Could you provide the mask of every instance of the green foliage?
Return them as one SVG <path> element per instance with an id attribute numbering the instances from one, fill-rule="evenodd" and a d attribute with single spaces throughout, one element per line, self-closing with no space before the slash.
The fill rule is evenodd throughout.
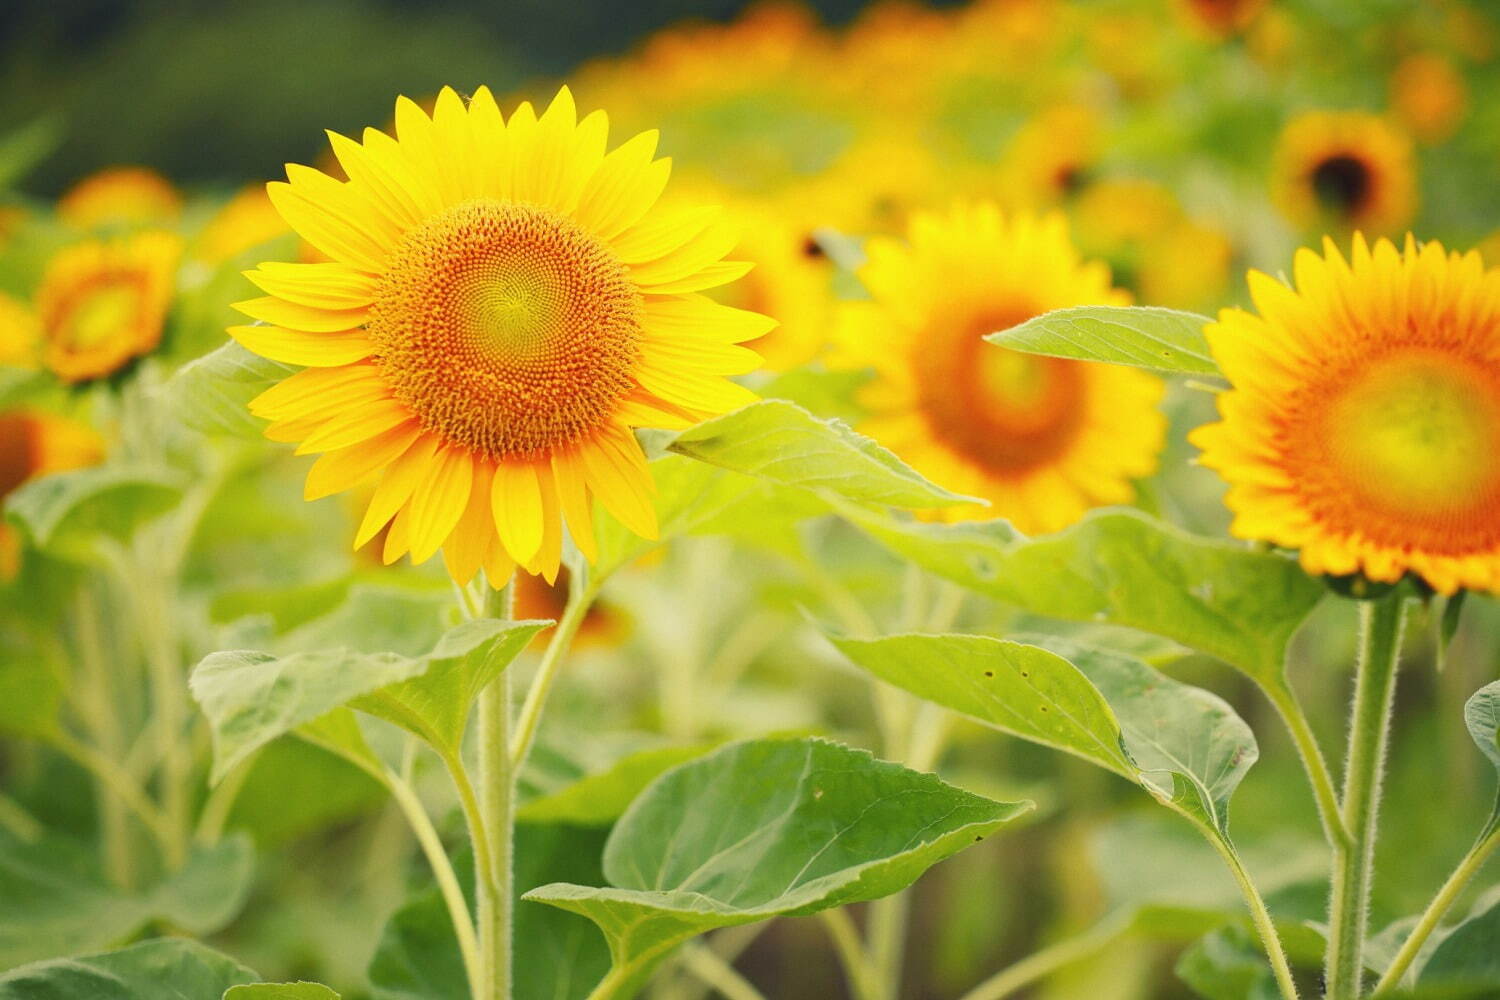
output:
<path id="1" fill-rule="evenodd" d="M 0 836 L 0 966 L 7 967 L 43 958 L 117 945 L 153 922 L 162 921 L 200 935 L 220 930 L 241 910 L 249 892 L 254 863 L 253 849 L 247 837 L 237 836 L 194 850 L 181 870 L 145 890 L 130 893 L 107 885 L 90 850 L 56 836 L 30 843 Z"/>
<path id="2" fill-rule="evenodd" d="M 1193 536 L 1136 511 L 1117 509 L 1095 512 L 1076 525 L 1054 535 L 1027 540 L 1002 521 L 940 525 L 905 521 L 845 504 L 839 512 L 882 544 L 929 570 L 979 592 L 1036 613 L 1067 620 L 1116 624 L 1151 632 L 1227 661 L 1266 687 L 1281 687 L 1285 645 L 1324 594 L 1324 588 L 1284 555 L 1251 550 L 1238 544 Z"/>
<path id="3" fill-rule="evenodd" d="M 907 508 L 930 508 L 977 501 L 951 492 L 927 481 L 888 450 L 836 419 L 820 419 L 794 403 L 773 399 L 763 400 L 702 423 L 678 435 L 669 447 L 676 453 L 782 485 L 835 494 L 853 501 Z"/>
<path id="4" fill-rule="evenodd" d="M 613 889 L 553 883 L 525 896 L 590 917 L 609 940 L 612 966 L 592 997 L 632 997 L 656 965 L 677 945 L 707 930 L 787 915 L 802 915 L 899 891 L 932 865 L 1026 813 L 1031 804 L 993 802 L 849 748 L 817 740 L 762 740 L 734 744 L 667 772 L 646 789 L 616 825 L 605 848 L 603 873 Z"/>
<path id="5" fill-rule="evenodd" d="M 666 770 L 703 755 L 712 748 L 708 743 L 686 746 L 670 746 L 649 748 L 625 755 L 604 770 L 583 776 L 570 784 L 535 798 L 519 807 L 518 819 L 529 822 L 567 823 L 582 826 L 609 826 L 622 815 L 633 800 L 654 780 Z"/>
<path id="6" fill-rule="evenodd" d="M 340 995 L 328 987 L 321 984 L 308 982 L 293 982 L 289 983 L 257 983 L 232 987 L 224 993 L 223 1000 L 340 1000 Z"/>
<path id="7" fill-rule="evenodd" d="M 1500 938 L 1500 887 L 1495 887 L 1486 893 L 1476 904 L 1467 918 L 1446 932 L 1421 968 L 1417 981 L 1418 987 L 1453 986 L 1493 990 L 1500 989 L 1500 948 L 1495 947 Z"/>
<path id="8" fill-rule="evenodd" d="M 1247 931 L 1235 924 L 1212 932 L 1201 938 L 1180 956 L 1175 968 L 1178 975 L 1204 1000 L 1277 1000 L 1279 992 L 1259 946 Z"/>
<path id="9" fill-rule="evenodd" d="M 128 538 L 139 526 L 172 508 L 182 496 L 183 482 L 179 475 L 163 468 L 123 466 L 99 466 L 34 479 L 12 492 L 5 502 L 6 515 L 26 532 L 33 545 L 56 554 L 83 557 L 89 553 L 95 536 L 103 535 L 118 539 Z"/>
<path id="10" fill-rule="evenodd" d="M 183 425 L 202 432 L 260 439 L 266 423 L 251 415 L 246 407 L 250 400 L 297 370 L 291 366 L 259 357 L 232 341 L 182 366 L 161 388 L 168 409 Z"/>
<path id="11" fill-rule="evenodd" d="M 1158 307 L 1080 306 L 1051 311 L 985 337 L 990 343 L 1023 352 L 1063 358 L 1119 364 L 1171 374 L 1194 375 L 1219 375 L 1219 370 L 1210 353 L 1202 328 L 1212 320 L 1200 315 Z"/>
<path id="12" fill-rule="evenodd" d="M 183 1000 L 217 1000 L 232 986 L 255 982 L 259 978 L 253 971 L 201 944 L 183 938 L 164 938 L 147 941 L 113 952 L 37 962 L 0 974 L 0 1000 L 162 1000 L 166 997 Z"/>

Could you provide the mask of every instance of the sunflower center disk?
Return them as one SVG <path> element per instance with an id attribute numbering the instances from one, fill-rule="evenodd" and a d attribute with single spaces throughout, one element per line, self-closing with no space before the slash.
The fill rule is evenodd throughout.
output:
<path id="1" fill-rule="evenodd" d="M 921 385 L 922 407 L 935 434 L 955 450 L 999 476 L 1020 476 L 1059 457 L 1081 427 L 1084 386 L 1079 363 L 1021 353 L 990 345 L 981 338 L 986 334 L 1015 325 L 1026 316 L 980 322 L 951 346 L 928 343 L 920 348 L 915 362 Z"/>
<path id="2" fill-rule="evenodd" d="M 1326 436 L 1330 466 L 1355 500 L 1395 520 L 1408 522 L 1391 541 L 1433 545 L 1449 535 L 1471 537 L 1474 529 L 1500 532 L 1496 519 L 1500 503 L 1500 373 L 1451 355 L 1423 351 L 1400 354 L 1374 366 L 1329 400 L 1322 431 Z"/>
<path id="3" fill-rule="evenodd" d="M 605 245 L 559 214 L 524 204 L 476 201 L 457 205 L 407 234 L 393 253 L 372 309 L 367 331 L 378 348 L 377 359 L 396 395 L 412 409 L 426 430 L 492 459 L 537 458 L 581 438 L 606 421 L 632 386 L 640 349 L 642 301 L 625 267 Z"/>
<path id="4" fill-rule="evenodd" d="M 1372 178 L 1367 163 L 1351 155 L 1337 155 L 1320 162 L 1312 174 L 1311 181 L 1314 192 L 1320 202 L 1326 209 L 1343 214 L 1356 212 L 1366 204 L 1371 194 Z"/>
<path id="5" fill-rule="evenodd" d="M 73 305 L 59 325 L 56 339 L 75 350 L 91 349 L 118 339 L 122 331 L 134 322 L 142 307 L 142 291 L 134 281 L 127 277 L 99 284 L 85 292 Z"/>

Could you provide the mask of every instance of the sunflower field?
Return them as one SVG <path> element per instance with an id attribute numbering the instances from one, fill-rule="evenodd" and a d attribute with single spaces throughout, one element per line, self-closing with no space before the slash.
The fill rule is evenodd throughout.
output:
<path id="1" fill-rule="evenodd" d="M 1319 1000 L 1500 997 L 1500 558 L 1500 8 L 1473 0 L 1027 0 L 587 4 L 330 0 L 133 3 L 16 4 L 0 43 L 0 799 L 0 1000 Z"/>

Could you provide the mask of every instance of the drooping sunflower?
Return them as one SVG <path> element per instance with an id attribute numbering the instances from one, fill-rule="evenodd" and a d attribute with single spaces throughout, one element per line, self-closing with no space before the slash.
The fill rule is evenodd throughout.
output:
<path id="1" fill-rule="evenodd" d="M 81 180 L 61 196 L 56 207 L 57 216 L 66 224 L 82 229 L 124 225 L 143 226 L 167 226 L 177 221 L 182 211 L 182 198 L 173 185 L 157 172 L 145 167 L 121 166 L 102 170 Z"/>
<path id="2" fill-rule="evenodd" d="M 1397 230 L 1409 222 L 1416 206 L 1415 170 L 1410 139 L 1380 116 L 1362 111 L 1310 111 L 1295 117 L 1282 132 L 1273 159 L 1272 197 L 1290 222 L 1309 230 L 1324 228 L 1347 232 L 1357 229 L 1379 233 Z"/>
<path id="3" fill-rule="evenodd" d="M 1384 238 L 1371 246 L 1357 234 L 1348 260 L 1326 239 L 1322 256 L 1304 248 L 1295 256 L 1295 288 L 1256 271 L 1248 276 L 1256 313 L 1226 309 L 1206 332 L 1214 355 L 1233 388 L 1218 396 L 1219 422 L 1197 429 L 1190 438 L 1203 452 L 1201 461 L 1226 479 L 1234 534 L 1297 549 L 1304 567 L 1311 573 L 1341 575 L 1358 572 L 1375 581 L 1393 581 L 1412 571 L 1440 592 L 1500 589 L 1500 268 L 1486 270 L 1478 253 L 1448 253 L 1435 241 L 1420 246 L 1409 236 L 1402 250 Z"/>
<path id="4" fill-rule="evenodd" d="M 76 421 L 38 411 L 16 410 L 0 414 L 0 503 L 18 487 L 35 478 L 99 463 L 104 457 L 103 442 L 93 429 Z M 20 549 L 19 539 L 10 525 L 0 521 L 0 581 L 12 580 L 19 569 Z"/>
<path id="5" fill-rule="evenodd" d="M 767 333 L 771 319 L 712 302 L 700 293 L 743 276 L 749 265 L 725 260 L 737 237 L 712 211 L 656 209 L 671 164 L 655 157 L 656 133 L 642 133 L 606 154 L 606 117 L 597 111 L 578 121 L 571 93 L 565 87 L 541 116 L 525 102 L 505 121 L 491 93 L 482 87 L 467 104 L 451 88 L 441 91 L 430 118 L 408 99 L 397 100 L 395 137 L 368 128 L 362 142 L 329 134 L 348 182 L 294 164 L 269 195 L 293 230 L 331 259 L 321 263 L 266 263 L 248 275 L 267 295 L 237 306 L 265 324 L 230 328 L 232 337 L 262 356 L 306 367 L 251 402 L 252 412 L 272 420 L 266 435 L 321 454 L 307 477 L 308 499 L 337 493 L 379 477 L 355 541 L 360 547 L 386 526 L 385 562 L 409 554 L 418 563 L 442 550 L 451 575 L 462 584 L 483 568 L 495 586 L 508 579 L 516 563 L 554 579 L 558 569 L 564 521 L 585 556 L 595 555 L 591 496 L 633 532 L 655 535 L 651 477 L 632 427 L 681 428 L 754 399 L 725 376 L 753 371 L 759 358 L 738 344 Z"/>
<path id="6" fill-rule="evenodd" d="M 962 205 L 942 214 L 920 213 L 912 219 L 908 245 L 886 237 L 872 240 L 860 275 L 872 299 L 847 303 L 838 329 L 841 362 L 874 370 L 860 397 L 869 415 L 861 428 L 940 485 L 989 500 L 993 506 L 949 508 L 934 515 L 946 520 L 1004 516 L 1027 534 L 1060 530 L 1097 505 L 1128 501 L 1134 494 L 1131 480 L 1153 472 L 1165 435 L 1165 420 L 1156 407 L 1164 390 L 1160 380 L 1135 370 L 1024 354 L 989 345 L 981 338 L 1051 309 L 1083 304 L 1123 304 L 1128 296 L 1112 288 L 1106 266 L 1083 260 L 1070 241 L 1061 215 L 1004 217 L 993 204 Z"/>
<path id="7" fill-rule="evenodd" d="M 47 265 L 35 296 L 35 308 L 42 332 L 44 364 L 66 382 L 77 382 L 109 376 L 132 360 L 153 350 L 161 340 L 183 244 L 177 235 L 161 231 L 146 231 L 127 237 L 82 242 L 60 250 Z"/>

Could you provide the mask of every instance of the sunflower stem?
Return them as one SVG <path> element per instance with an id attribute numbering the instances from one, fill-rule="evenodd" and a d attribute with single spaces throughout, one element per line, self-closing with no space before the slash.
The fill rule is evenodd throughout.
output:
<path id="1" fill-rule="evenodd" d="M 1325 971 L 1327 1000 L 1355 1000 L 1362 995 L 1363 958 L 1383 768 L 1392 711 L 1406 600 L 1404 589 L 1398 588 L 1388 595 L 1361 603 L 1360 650 L 1353 701 L 1341 807 L 1342 822 L 1349 835 L 1349 846 L 1335 846 L 1330 904 L 1329 943 Z"/>
<path id="2" fill-rule="evenodd" d="M 515 778 L 509 753 L 512 676 L 506 669 L 480 694 L 478 728 L 479 756 L 479 807 L 482 822 L 471 833 L 487 842 L 475 844 L 476 857 L 487 857 L 487 877 L 476 877 L 482 991 L 474 1000 L 511 1000 L 514 813 Z M 492 617 L 510 621 L 514 613 L 514 588 L 512 583 L 490 594 L 484 611 Z"/>

